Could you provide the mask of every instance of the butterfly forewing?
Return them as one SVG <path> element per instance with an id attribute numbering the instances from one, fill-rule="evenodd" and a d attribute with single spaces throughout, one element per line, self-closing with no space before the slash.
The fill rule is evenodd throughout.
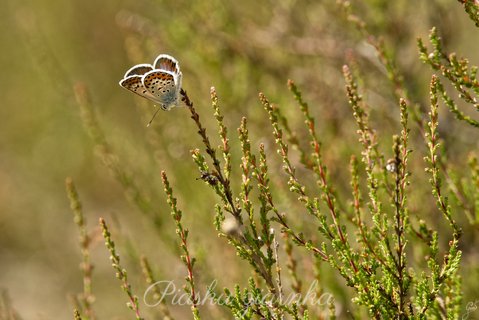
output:
<path id="1" fill-rule="evenodd" d="M 142 82 L 142 76 L 134 75 L 125 78 L 121 80 L 119 84 L 126 89 L 139 95 L 143 97 L 151 100 L 158 103 L 158 99 L 151 93 L 146 89 Z"/>
<path id="2" fill-rule="evenodd" d="M 158 69 L 171 72 L 174 74 L 180 74 L 179 64 L 178 64 L 177 60 L 170 56 L 165 54 L 160 54 L 156 59 L 153 65 L 155 69 Z"/>
<path id="3" fill-rule="evenodd" d="M 156 101 L 160 102 L 162 108 L 168 110 L 177 104 L 177 88 L 175 80 L 175 76 L 169 71 L 154 70 L 149 72 L 142 77 L 142 82 L 144 87 L 148 92 L 154 96 Z"/>

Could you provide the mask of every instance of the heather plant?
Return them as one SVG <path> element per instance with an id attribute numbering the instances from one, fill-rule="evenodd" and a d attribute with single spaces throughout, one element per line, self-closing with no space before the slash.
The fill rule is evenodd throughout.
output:
<path id="1" fill-rule="evenodd" d="M 428 112 L 424 114 L 419 102 L 413 102 L 394 58 L 388 54 L 385 43 L 370 35 L 366 23 L 352 13 L 349 2 L 339 1 L 347 19 L 357 25 L 375 49 L 393 87 L 399 126 L 397 133 L 387 139 L 378 134 L 370 117 L 371 107 L 364 98 L 361 69 L 353 60 L 342 67 L 347 97 L 355 121 L 360 151 L 349 153 L 350 195 L 329 174 L 329 164 L 324 158 L 327 140 L 323 140 L 318 132 L 321 121 L 316 118 L 297 85 L 290 79 L 287 86 L 303 118 L 304 128 L 291 126 L 282 105 L 273 103 L 263 93 L 259 93 L 259 101 L 270 124 L 272 136 L 261 142 L 252 141 L 247 117 L 242 117 L 235 138 L 231 126 L 226 125 L 222 103 L 215 88 L 211 87 L 211 104 L 220 143 L 217 148 L 186 90 L 180 92 L 203 146 L 192 149 L 191 154 L 198 171 L 196 180 L 202 180 L 218 199 L 209 211 L 216 213 L 210 217 L 219 237 L 234 248 L 238 257 L 246 262 L 250 270 L 250 278 L 244 283 L 236 283 L 231 287 L 207 289 L 216 307 L 224 309 L 221 313 L 240 319 L 284 319 L 335 318 L 341 306 L 333 297 L 317 305 L 308 300 L 289 300 L 285 298 L 291 293 L 301 297 L 306 293 L 304 284 L 317 281 L 317 300 L 326 292 L 328 283 L 323 283 L 323 273 L 336 273 L 341 286 L 358 308 L 351 312 L 353 317 L 365 317 L 379 319 L 458 319 L 463 309 L 463 298 L 460 270 L 462 255 L 460 244 L 463 233 L 477 225 L 477 161 L 473 154 L 469 161 L 472 179 L 452 178 L 447 160 L 440 151 L 442 141 L 439 131 L 439 97 L 459 120 L 477 128 L 477 121 L 460 110 L 455 101 L 450 98 L 439 77 L 433 74 L 430 82 Z M 444 54 L 436 28 L 429 35 L 434 50 L 430 55 L 422 41 L 418 40 L 421 59 L 443 75 L 458 92 L 465 105 L 471 105 L 477 109 L 477 67 L 469 67 L 468 60 Z M 188 243 L 189 230 L 184 225 L 181 203 L 189 200 L 186 194 L 179 200 L 173 195 L 174 185 L 169 182 L 166 171 L 161 174 L 167 201 L 175 224 L 186 276 L 185 290 L 194 319 L 211 318 L 211 311 L 200 303 L 198 278 L 202 278 Z M 143 212 L 150 214 L 140 189 L 118 164 L 94 116 L 83 87 L 76 90 L 86 127 L 101 151 L 100 156 Z M 100 222 L 113 265 L 129 299 L 128 305 L 140 320 L 138 297 L 133 294 L 104 220 Z M 426 175 L 430 182 L 429 191 L 435 202 L 435 209 L 416 207 L 412 216 L 409 196 L 417 191 L 410 181 L 413 175 Z M 88 298 L 90 294 L 89 269 L 84 267 L 84 291 L 80 309 L 85 318 L 94 318 Z M 80 230 L 84 265 L 89 266 L 85 235 L 76 200 L 71 201 Z M 154 288 L 156 300 L 163 294 L 157 288 L 149 261 L 143 256 L 142 267 L 147 283 Z M 424 153 L 423 171 L 409 163 L 413 151 Z M 425 148 L 412 145 L 410 136 L 413 129 L 423 136 Z M 301 255 L 302 262 L 315 267 L 312 273 L 299 271 L 296 255 Z M 160 312 L 164 319 L 173 319 L 166 302 L 162 300 Z M 277 154 L 282 172 L 270 169 L 274 149 Z M 433 210 L 434 219 L 444 222 L 429 227 L 428 216 L 420 212 Z M 77 199 L 73 190 L 69 187 L 70 198 Z M 152 222 L 161 219 L 155 214 L 151 214 Z M 309 226 L 303 229 L 302 220 Z M 472 8 L 466 6 L 471 17 Z"/>
<path id="2" fill-rule="evenodd" d="M 426 11 L 405 1 L 375 1 L 353 2 L 342 0 L 322 2 L 273 1 L 263 8 L 250 2 L 223 4 L 219 2 L 162 2 L 162 10 L 151 17 L 122 9 L 115 18 L 129 63 L 113 57 L 120 70 L 163 52 L 176 56 L 183 70 L 182 107 L 162 113 L 146 128 L 152 113 L 151 103 L 138 97 L 129 97 L 119 87 L 113 95 L 116 115 L 106 118 L 102 105 L 102 85 L 92 81 L 78 81 L 62 70 L 32 21 L 19 14 L 28 49 L 36 53 L 37 67 L 56 70 L 42 75 L 54 79 L 57 94 L 76 107 L 91 142 L 87 144 L 119 189 L 104 190 L 93 175 L 72 174 L 66 181 L 66 190 L 78 235 L 80 271 L 73 274 L 82 288 L 70 296 L 73 319 L 100 319 L 112 313 L 138 319 L 473 319 L 478 301 L 477 231 L 479 220 L 479 168 L 475 138 L 479 124 L 477 117 L 479 87 L 475 63 L 455 53 L 450 41 L 458 35 L 447 11 L 460 10 L 471 39 L 477 33 L 478 3 L 472 0 L 451 4 L 431 0 Z M 19 319 L 6 293 L 0 301 L 0 319 Z M 137 130 L 119 130 L 120 116 L 141 124 Z M 109 196 L 107 191 L 123 193 L 125 202 Z M 433 25 L 427 42 L 420 30 Z M 178 13 L 178 21 L 171 20 L 172 12 Z M 409 41 L 419 36 L 412 50 Z M 87 222 L 99 220 L 97 227 Z M 135 108 L 126 109 L 133 100 Z M 100 170 L 102 179 L 109 175 Z"/>

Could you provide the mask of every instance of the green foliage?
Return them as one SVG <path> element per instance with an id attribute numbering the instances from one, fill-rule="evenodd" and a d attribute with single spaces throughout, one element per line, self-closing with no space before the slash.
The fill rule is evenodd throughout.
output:
<path id="1" fill-rule="evenodd" d="M 127 307 L 132 310 L 135 314 L 137 320 L 143 319 L 140 314 L 139 307 L 139 301 L 137 296 L 133 294 L 131 287 L 128 281 L 128 277 L 127 272 L 120 264 L 120 257 L 116 251 L 115 244 L 111 238 L 111 234 L 108 229 L 108 228 L 104 219 L 100 218 L 100 224 L 105 242 L 105 244 L 110 254 L 110 259 L 112 266 L 116 272 L 116 276 L 122 283 L 121 287 L 127 295 L 129 299 L 127 303 Z"/>
<path id="2" fill-rule="evenodd" d="M 78 194 L 72 179 L 67 177 L 66 182 L 66 189 L 68 197 L 70 201 L 70 206 L 74 215 L 74 220 L 79 230 L 79 244 L 81 249 L 82 257 L 81 269 L 83 273 L 83 293 L 78 296 L 78 304 L 82 303 L 80 309 L 87 319 L 95 319 L 96 317 L 92 305 L 95 299 L 92 290 L 92 277 L 93 267 L 90 256 L 90 250 L 91 238 L 87 231 L 84 214 L 83 215 L 82 206 Z M 77 309 L 78 317 L 80 313 Z"/>
<path id="3" fill-rule="evenodd" d="M 187 268 L 188 274 L 185 279 L 188 285 L 184 287 L 185 292 L 191 297 L 191 307 L 194 319 L 200 319 L 198 308 L 198 299 L 195 293 L 195 285 L 193 273 L 193 268 L 196 260 L 190 256 L 187 240 L 189 231 L 183 227 L 182 222 L 182 212 L 178 209 L 177 204 L 177 199 L 173 196 L 173 192 L 168 180 L 165 172 L 163 170 L 162 174 L 162 178 L 165 192 L 167 196 L 167 201 L 171 209 L 171 214 L 175 222 L 176 226 L 176 232 L 181 242 L 180 246 L 183 252 L 183 255 L 181 255 L 181 259 Z"/>
<path id="4" fill-rule="evenodd" d="M 473 66 L 469 67 L 469 61 L 465 58 L 458 59 L 455 53 L 448 55 L 443 51 L 443 46 L 435 28 L 432 28 L 430 35 L 430 41 L 433 46 L 433 50 L 430 54 L 420 38 L 418 44 L 420 51 L 420 56 L 422 61 L 428 64 L 435 70 L 440 71 L 443 76 L 451 83 L 458 93 L 458 96 L 467 104 L 471 104 L 476 110 L 479 110 L 479 103 L 477 97 L 479 94 L 479 81 L 477 77 L 478 66 Z M 475 127 L 479 127 L 479 122 L 464 114 L 458 107 L 452 98 L 449 97 L 439 79 L 434 79 L 435 90 L 439 92 L 449 110 L 455 115 L 457 119 L 462 120 Z"/>
<path id="5" fill-rule="evenodd" d="M 473 38 L 474 26 L 455 23 L 467 15 L 478 26 L 478 1 L 461 1 L 465 14 L 458 3 L 431 1 L 425 7 L 405 0 L 352 2 L 343 0 L 319 2 L 279 1 L 197 2 L 177 1 L 108 3 L 93 6 L 84 3 L 71 7 L 61 5 L 50 13 L 54 22 L 50 26 L 38 4 L 9 5 L 17 22 L 11 38 L 22 38 L 33 65 L 42 72 L 25 72 L 14 64 L 4 68 L 29 77 L 8 77 L 5 105 L 13 98 L 25 104 L 35 96 L 35 119 L 56 129 L 52 136 L 44 137 L 46 129 L 31 128 L 42 142 L 34 148 L 6 145 L 5 151 L 16 147 L 41 156 L 43 165 L 4 158 L 19 171 L 21 183 L 5 190 L 23 190 L 25 183 L 39 181 L 31 172 L 43 172 L 56 185 L 66 174 L 73 176 L 82 196 L 81 202 L 72 178 L 65 182 L 79 241 L 68 227 L 72 222 L 42 215 L 41 221 L 25 222 L 32 230 L 5 232 L 5 239 L 24 239 L 25 231 L 48 243 L 43 250 L 29 243 L 39 256 L 49 256 L 48 265 L 66 264 L 61 279 L 77 279 L 62 285 L 62 290 L 81 293 L 71 295 L 72 306 L 59 297 L 57 317 L 65 310 L 76 319 L 94 319 L 127 316 L 129 311 L 117 308 L 121 301 L 108 265 L 99 259 L 108 256 L 136 319 L 270 319 L 456 319 L 473 314 L 470 307 L 479 293 L 477 254 L 479 215 L 479 166 L 477 156 L 478 66 L 453 52 L 472 50 L 457 41 Z M 125 66 L 144 62 L 163 52 L 176 56 L 183 70 L 182 107 L 161 114 L 145 129 L 152 112 L 150 103 L 115 87 Z M 20 211 L 64 212 L 49 201 L 59 190 L 37 187 L 37 196 L 22 192 L 16 202 L 27 203 Z M 1 299 L 0 318 L 19 319 L 9 301 Z M 79 114 L 90 141 L 69 133 L 80 121 L 71 115 Z M 422 39 L 418 39 L 419 57 L 409 41 L 428 31 L 431 50 Z M 166 298 L 162 280 L 183 285 Z M 87 224 L 101 212 L 100 230 Z M 102 232 L 108 253 L 97 253 Z M 44 267 L 35 281 L 51 281 Z M 5 123 L 7 133 L 16 132 L 13 120 Z M 56 47 L 57 39 L 71 39 L 70 44 Z M 51 122 L 59 114 L 66 114 L 70 120 Z M 23 94 L 34 83 L 42 91 Z M 71 19 L 75 32 L 60 26 Z M 30 116 L 30 112 L 11 114 L 12 119 Z M 62 109 L 42 109 L 42 105 L 61 105 Z M 51 253 L 51 243 L 59 244 L 57 253 Z M 15 265 L 7 254 L 6 266 Z M 0 170 L 10 180 L 10 170 Z M 89 155 L 96 154 L 102 167 Z M 80 259 L 80 272 L 74 267 Z"/>
<path id="6" fill-rule="evenodd" d="M 465 10 L 469 16 L 470 19 L 475 23 L 476 27 L 479 27 L 479 4 L 474 0 L 458 0 L 459 2 L 463 4 Z"/>

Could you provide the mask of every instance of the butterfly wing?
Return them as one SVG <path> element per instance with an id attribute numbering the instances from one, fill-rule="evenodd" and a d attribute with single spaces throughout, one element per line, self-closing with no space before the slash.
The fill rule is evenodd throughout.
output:
<path id="1" fill-rule="evenodd" d="M 133 75 L 143 75 L 148 72 L 153 70 L 154 69 L 152 65 L 148 64 L 139 64 L 137 65 L 136 65 L 131 68 L 125 73 L 124 78 L 126 78 Z"/>
<path id="2" fill-rule="evenodd" d="M 164 71 L 168 71 L 176 75 L 180 74 L 180 69 L 179 64 L 177 60 L 171 56 L 166 54 L 160 54 L 156 59 L 153 65 L 155 70 L 156 69 L 162 70 Z"/>
<path id="3" fill-rule="evenodd" d="M 161 103 L 161 101 L 158 101 L 156 97 L 145 88 L 142 82 L 142 76 L 138 75 L 130 75 L 119 82 L 120 86 L 128 90 L 152 101 L 155 102 Z"/>
<path id="4" fill-rule="evenodd" d="M 143 75 L 142 79 L 142 83 L 144 87 L 149 93 L 155 97 L 155 101 L 159 102 L 162 109 L 169 110 L 173 107 L 177 105 L 178 101 L 178 94 L 179 90 L 177 86 L 177 77 L 173 73 L 169 71 L 157 70 L 153 70 Z"/>
<path id="5" fill-rule="evenodd" d="M 180 92 L 182 85 L 182 75 L 178 61 L 173 57 L 169 55 L 165 54 L 160 54 L 156 59 L 153 65 L 155 69 L 162 71 L 168 71 L 173 73 L 175 82 L 176 92 L 176 97 L 179 97 Z"/>

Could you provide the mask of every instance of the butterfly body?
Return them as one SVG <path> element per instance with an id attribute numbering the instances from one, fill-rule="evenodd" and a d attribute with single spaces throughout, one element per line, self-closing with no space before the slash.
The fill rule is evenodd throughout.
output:
<path id="1" fill-rule="evenodd" d="M 179 99 L 181 87 L 182 74 L 180 70 L 178 61 L 171 56 L 164 54 L 160 54 L 156 59 L 153 65 L 147 64 L 139 64 L 134 66 L 127 71 L 119 84 L 126 89 L 158 104 L 164 110 L 168 110 L 179 105 Z"/>

